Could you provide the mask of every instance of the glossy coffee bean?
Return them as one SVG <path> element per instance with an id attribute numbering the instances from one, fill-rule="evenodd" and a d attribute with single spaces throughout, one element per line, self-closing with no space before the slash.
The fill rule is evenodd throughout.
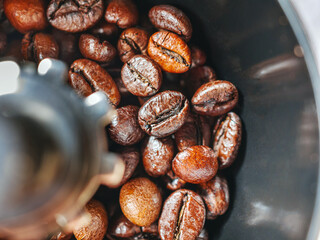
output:
<path id="1" fill-rule="evenodd" d="M 72 238 L 73 234 L 65 234 L 61 232 L 57 234 L 50 238 L 52 239 L 49 240 L 70 240 Z"/>
<path id="2" fill-rule="evenodd" d="M 130 238 L 135 236 L 136 235 L 141 233 L 141 228 L 138 226 L 129 221 L 122 213 L 116 215 L 115 216 L 110 223 L 109 229 L 108 230 L 108 234 L 109 234 L 117 238 Z"/>
<path id="3" fill-rule="evenodd" d="M 0 33 L 0 56 L 1 56 L 5 53 L 7 46 L 7 35 L 5 33 L 1 32 Z"/>
<path id="4" fill-rule="evenodd" d="M 145 140 L 142 150 L 142 158 L 145 171 L 152 177 L 158 177 L 163 175 L 167 173 L 171 168 L 171 162 L 174 156 L 174 143 L 171 136 L 164 138 L 158 138 L 151 136 Z"/>
<path id="5" fill-rule="evenodd" d="M 118 42 L 117 46 L 119 53 L 120 58 L 122 62 L 126 62 L 130 60 L 134 55 L 142 54 L 146 55 L 149 36 L 147 32 L 145 30 L 138 28 L 129 28 L 125 30 L 124 30 L 120 36 Z"/>
<path id="6" fill-rule="evenodd" d="M 86 30 L 95 25 L 100 20 L 103 15 L 104 6 L 103 5 L 103 0 L 86 0 L 88 1 L 80 0 L 51 0 L 48 6 L 47 11 L 47 17 L 51 25 L 56 28 L 68 32 L 81 32 Z"/>
<path id="7" fill-rule="evenodd" d="M 4 0 L 4 8 L 5 14 L 12 25 L 16 29 L 20 32 L 24 34 L 33 31 L 40 31 L 46 28 L 47 24 L 47 21 L 45 13 L 45 0 Z"/>
<path id="8" fill-rule="evenodd" d="M 199 194 L 203 199 L 205 203 L 207 212 L 207 219 L 215 219 L 217 216 L 222 215 L 227 211 L 229 204 L 229 192 L 228 185 L 226 179 L 222 178 L 223 177 L 216 176 L 211 180 L 205 183 L 200 184 L 198 187 L 198 192 Z"/>
<path id="9" fill-rule="evenodd" d="M 101 91 L 105 93 L 109 99 L 111 104 L 115 106 L 119 105 L 120 99 L 120 94 L 115 83 L 110 75 L 98 64 L 90 60 L 86 59 L 77 59 L 71 66 L 69 72 L 69 84 L 75 89 L 78 94 L 86 97 L 93 93 L 97 91 Z"/>
<path id="10" fill-rule="evenodd" d="M 161 210 L 162 203 L 162 199 L 160 191 L 156 185 L 153 182 L 146 178 L 137 178 L 131 180 L 122 186 L 120 193 L 120 206 L 124 215 L 133 223 L 139 226 L 148 226 L 155 222 L 158 217 Z"/>
<path id="11" fill-rule="evenodd" d="M 204 51 L 199 48 L 195 46 L 191 46 L 193 47 L 190 47 L 191 53 L 192 62 L 191 67 L 192 68 L 204 65 L 206 61 L 207 57 Z"/>
<path id="12" fill-rule="evenodd" d="M 172 163 L 172 168 L 175 174 L 182 179 L 187 182 L 195 184 L 206 182 L 213 178 L 216 174 L 218 169 L 218 162 L 214 152 L 212 149 L 206 146 L 193 146 L 183 151 L 178 153 L 175 157 Z"/>
<path id="13" fill-rule="evenodd" d="M 205 206 L 200 196 L 191 190 L 182 189 L 174 192 L 168 197 L 164 204 L 162 212 L 159 221 L 159 225 L 158 227 L 160 236 L 162 240 L 173 240 L 177 239 L 192 240 L 196 239 L 200 233 L 204 225 L 205 221 L 205 217 L 206 213 Z"/>
<path id="14" fill-rule="evenodd" d="M 189 41 L 192 35 L 192 26 L 190 21 L 188 17 L 179 9 L 170 5 L 157 5 L 150 9 L 149 14 L 149 18 L 152 24 L 157 28 L 167 30 L 175 33 L 181 36 L 187 41 Z"/>
<path id="15" fill-rule="evenodd" d="M 241 143 L 242 131 L 242 127 L 241 120 L 238 115 L 230 111 L 226 116 L 222 117 L 218 120 L 214 130 L 214 134 L 213 149 L 217 156 L 219 164 L 219 169 L 223 169 L 230 166 L 234 161 L 237 156 L 238 150 Z"/>
<path id="16" fill-rule="evenodd" d="M 148 49 L 148 55 L 159 64 L 161 68 L 165 71 L 173 73 L 183 73 L 189 70 L 191 63 L 191 53 L 189 48 L 187 44 L 177 35 L 173 33 L 165 31 L 160 31 L 162 32 L 157 32 L 152 35 L 149 40 Z"/>
<path id="17" fill-rule="evenodd" d="M 238 91 L 234 85 L 231 82 L 219 80 L 217 81 L 212 81 L 202 85 L 195 93 L 192 98 L 192 103 L 196 112 L 200 113 L 200 114 L 212 116 L 216 116 L 224 114 L 228 112 L 234 108 L 238 102 Z"/>
<path id="18" fill-rule="evenodd" d="M 52 34 L 57 42 L 59 47 L 59 59 L 60 59 L 68 64 L 70 64 L 77 59 L 81 57 L 80 56 L 78 45 L 79 38 L 77 35 L 70 33 L 65 32 L 55 29 L 53 29 Z"/>
<path id="19" fill-rule="evenodd" d="M 88 213 L 89 213 L 90 217 L 90 222 L 83 225 L 76 226 L 73 232 L 77 240 L 103 240 L 104 236 L 106 233 L 108 225 L 108 220 L 107 213 L 102 204 L 96 200 L 92 200 L 86 204 L 85 208 Z"/>
<path id="20" fill-rule="evenodd" d="M 137 24 L 138 22 L 138 10 L 135 4 L 132 0 L 110 0 L 105 13 L 105 19 L 107 22 L 116 24 L 121 28 L 128 28 Z"/>
<path id="21" fill-rule="evenodd" d="M 136 96 L 140 96 L 144 97 L 153 95 L 158 92 L 161 86 L 162 82 L 162 72 L 158 64 L 151 59 L 147 56 L 141 55 L 137 55 L 132 57 L 128 62 L 124 64 L 121 72 L 121 77 L 123 82 L 125 86 L 132 94 Z"/>
<path id="22" fill-rule="evenodd" d="M 185 122 L 189 113 L 189 102 L 184 95 L 179 92 L 173 91 L 166 91 L 159 93 L 151 98 L 140 108 L 138 116 L 139 123 L 142 129 L 148 134 L 159 138 L 168 136 L 173 133 L 177 131 Z"/>
<path id="23" fill-rule="evenodd" d="M 52 35 L 41 33 L 29 33 L 24 36 L 24 37 L 21 44 L 21 51 L 22 55 L 25 60 L 37 62 L 37 63 L 46 58 L 55 58 L 57 59 L 59 55 L 59 48 L 58 44 Z"/>
<path id="24" fill-rule="evenodd" d="M 83 34 L 80 36 L 79 43 L 79 48 L 82 55 L 86 58 L 99 62 L 110 62 L 116 57 L 117 53 L 116 49 L 112 46 L 112 44 L 105 40 L 101 40 L 101 39 L 90 34 Z"/>
<path id="25" fill-rule="evenodd" d="M 140 127 L 138 121 L 138 113 L 139 109 L 137 106 L 130 105 L 117 109 L 117 115 L 112 121 L 108 128 L 108 132 L 111 139 L 117 143 L 124 146 L 132 145 L 137 143 L 142 140 L 145 134 Z"/>
<path id="26" fill-rule="evenodd" d="M 176 176 L 172 170 L 170 170 L 163 178 L 164 183 L 166 184 L 166 188 L 172 191 L 175 191 L 181 188 L 183 188 L 186 183 L 186 182 L 177 176 Z"/>
<path id="27" fill-rule="evenodd" d="M 109 23 L 103 20 L 104 21 L 101 21 L 90 30 L 90 33 L 94 35 L 99 36 L 103 38 L 110 39 L 112 39 L 117 36 L 118 32 L 118 29 L 116 25 L 111 23 Z"/>

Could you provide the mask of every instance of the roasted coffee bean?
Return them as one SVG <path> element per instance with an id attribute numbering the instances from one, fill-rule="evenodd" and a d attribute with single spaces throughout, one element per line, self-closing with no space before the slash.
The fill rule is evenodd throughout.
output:
<path id="1" fill-rule="evenodd" d="M 175 157 L 172 163 L 172 168 L 175 174 L 182 179 L 187 182 L 195 184 L 206 182 L 213 178 L 216 174 L 218 169 L 218 162 L 214 152 L 212 149 L 206 146 L 193 146 L 183 151 L 178 153 Z"/>
<path id="2" fill-rule="evenodd" d="M 78 39 L 79 39 L 77 35 L 65 32 L 55 29 L 53 29 L 52 36 L 54 36 L 54 37 L 58 44 L 59 48 L 59 58 L 69 64 L 70 64 L 77 59 L 81 57 L 78 47 Z"/>
<path id="3" fill-rule="evenodd" d="M 206 61 L 207 57 L 204 51 L 199 48 L 195 46 L 191 46 L 193 47 L 190 47 L 191 53 L 192 62 L 191 67 L 192 68 L 204 65 Z"/>
<path id="4" fill-rule="evenodd" d="M 173 73 L 183 73 L 189 70 L 191 63 L 191 53 L 189 48 L 187 44 L 177 35 L 171 32 L 161 31 L 162 32 L 157 32 L 152 35 L 149 40 L 148 49 L 148 55 L 159 64 L 161 68 L 165 71 Z"/>
<path id="5" fill-rule="evenodd" d="M 59 54 L 59 47 L 52 35 L 41 33 L 29 33 L 24 36 L 24 37 L 21 44 L 21 49 L 22 55 L 25 60 L 37 62 L 37 63 L 46 58 L 58 58 Z"/>
<path id="6" fill-rule="evenodd" d="M 76 226 L 73 232 L 77 240 L 103 240 L 104 236 L 106 233 L 108 225 L 108 220 L 107 213 L 102 204 L 99 202 L 95 200 L 91 200 L 91 201 L 87 203 L 85 208 L 89 214 L 90 216 L 90 222 L 89 222 L 84 225 L 82 225 Z"/>
<path id="7" fill-rule="evenodd" d="M 7 46 L 7 35 L 5 33 L 1 32 L 0 33 L 0 56 L 1 56 L 5 53 Z"/>
<path id="8" fill-rule="evenodd" d="M 103 5 L 103 0 L 51 0 L 48 6 L 47 11 L 47 17 L 51 25 L 57 29 L 69 32 L 81 32 L 86 30 L 93 26 L 100 20 L 103 15 L 104 6 Z"/>
<path id="9" fill-rule="evenodd" d="M 159 138 L 168 136 L 176 131 L 184 124 L 189 113 L 189 102 L 184 95 L 179 92 L 173 91 L 165 91 L 156 95 L 151 98 L 140 108 L 138 117 L 139 123 L 142 129 L 148 134 Z"/>
<path id="10" fill-rule="evenodd" d="M 108 234 L 118 238 L 129 238 L 133 237 L 138 234 L 141 233 L 141 228 L 138 226 L 129 221 L 122 213 L 120 213 L 114 217 L 110 223 L 111 223 L 108 230 Z"/>
<path id="11" fill-rule="evenodd" d="M 116 25 L 111 23 L 109 23 L 103 20 L 98 24 L 93 27 L 90 31 L 91 34 L 95 35 L 108 39 L 112 39 L 117 36 L 118 32 L 118 29 Z"/>
<path id="12" fill-rule="evenodd" d="M 80 95 L 84 96 L 88 96 L 94 92 L 98 91 L 102 91 L 106 94 L 109 99 L 110 103 L 117 107 L 120 101 L 120 94 L 115 83 L 110 75 L 98 64 L 90 60 L 86 59 L 77 59 L 71 66 L 69 72 L 69 83 L 76 91 Z"/>
<path id="13" fill-rule="evenodd" d="M 239 147 L 241 142 L 242 132 L 242 127 L 241 120 L 238 115 L 230 111 L 226 116 L 222 117 L 218 120 L 214 130 L 214 134 L 213 149 L 217 156 L 219 164 L 219 169 L 223 169 L 230 166 L 234 161 L 237 155 Z"/>
<path id="14" fill-rule="evenodd" d="M 119 38 L 117 46 L 119 53 L 120 58 L 122 62 L 126 62 L 130 60 L 134 55 L 142 54 L 146 55 L 149 36 L 147 32 L 145 30 L 138 28 L 130 28 L 123 31 Z"/>
<path id="15" fill-rule="evenodd" d="M 217 80 L 216 74 L 214 70 L 211 67 L 207 66 L 199 66 L 201 67 L 196 67 L 191 69 L 182 77 L 181 82 L 180 81 L 181 86 L 185 88 L 188 94 L 188 96 L 192 97 L 197 89 L 202 85 L 211 81 L 213 81 Z"/>
<path id="16" fill-rule="evenodd" d="M 203 228 L 201 232 L 197 238 L 197 240 L 209 240 L 209 236 L 208 232 L 206 228 Z"/>
<path id="17" fill-rule="evenodd" d="M 172 191 L 175 191 L 183 187 L 186 183 L 186 182 L 177 176 L 176 176 L 172 170 L 171 170 L 163 177 L 163 181 L 165 182 L 166 186 L 166 188 Z"/>
<path id="18" fill-rule="evenodd" d="M 132 0 L 110 0 L 106 10 L 105 17 L 106 22 L 117 24 L 120 28 L 128 28 L 137 24 L 138 22 L 138 11 L 136 6 Z"/>
<path id="19" fill-rule="evenodd" d="M 171 162 L 174 156 L 174 143 L 171 137 L 162 138 L 158 138 L 151 136 L 145 140 L 142 149 L 142 155 L 143 163 L 145 170 L 150 176 L 154 177 L 158 177 L 163 175 L 167 173 L 171 168 Z"/>
<path id="20" fill-rule="evenodd" d="M 112 44 L 105 40 L 102 40 L 90 34 L 83 34 L 80 36 L 79 43 L 79 48 L 81 53 L 84 57 L 95 61 L 102 62 L 106 63 L 111 61 L 115 58 L 117 53 L 116 49 L 112 46 Z"/>
<path id="21" fill-rule="evenodd" d="M 212 81 L 202 85 L 195 93 L 192 99 L 192 103 L 196 112 L 204 115 L 215 116 L 222 115 L 228 112 L 233 109 L 236 105 L 238 101 L 238 90 L 231 82 L 219 80 L 217 81 Z"/>
<path id="22" fill-rule="evenodd" d="M 121 72 L 121 77 L 123 82 L 125 86 L 133 95 L 140 96 L 144 97 L 153 95 L 158 92 L 161 86 L 162 82 L 162 72 L 158 64 L 151 59 L 147 56 L 141 55 L 137 55 L 133 57 L 126 63 L 124 65 Z"/>
<path id="23" fill-rule="evenodd" d="M 191 190 L 182 189 L 174 192 L 168 197 L 164 204 L 162 212 L 159 221 L 159 225 L 158 227 L 160 236 L 162 240 L 178 240 L 176 239 L 192 240 L 196 239 L 200 233 L 204 225 L 205 221 L 205 217 L 206 213 L 205 206 L 200 196 Z"/>
<path id="24" fill-rule="evenodd" d="M 49 240 L 70 240 L 72 238 L 73 234 L 65 234 L 61 232 L 57 234 L 50 238 L 52 239 Z"/>
<path id="25" fill-rule="evenodd" d="M 179 9 L 170 5 L 157 5 L 159 6 L 154 6 L 149 12 L 149 18 L 152 24 L 157 28 L 166 30 L 171 31 L 181 36 L 187 41 L 189 41 L 192 35 L 192 26 L 190 21 L 188 17 Z"/>
<path id="26" fill-rule="evenodd" d="M 142 140 L 145 134 L 140 127 L 138 121 L 138 113 L 139 109 L 137 106 L 130 105 L 117 109 L 117 115 L 112 121 L 108 128 L 108 132 L 111 139 L 117 143 L 124 146 L 132 145 L 137 143 Z"/>
<path id="27" fill-rule="evenodd" d="M 125 147 L 127 148 L 123 148 L 120 152 L 120 155 L 125 164 L 125 171 L 121 181 L 117 187 L 121 186 L 122 185 L 128 181 L 131 178 L 135 171 L 137 167 L 140 160 L 140 155 L 139 151 L 135 148 L 131 147 Z"/>
<path id="28" fill-rule="evenodd" d="M 161 210 L 162 202 L 162 197 L 159 189 L 153 182 L 146 178 L 137 178 L 131 180 L 122 186 L 120 193 L 120 206 L 124 215 L 133 223 L 139 226 L 148 226 L 157 220 L 158 217 Z"/>
<path id="29" fill-rule="evenodd" d="M 223 177 L 216 176 L 211 180 L 205 183 L 203 183 L 198 186 L 198 192 L 199 194 L 203 199 L 205 203 L 206 207 L 207 219 L 215 219 L 217 216 L 222 215 L 227 211 L 229 204 L 229 192 L 228 185 L 226 179 L 222 178 Z"/>
<path id="30" fill-rule="evenodd" d="M 114 80 L 118 88 L 121 95 L 122 96 L 127 96 L 131 94 L 125 86 L 121 78 L 122 77 L 117 77 L 115 78 L 114 79 Z"/>
<path id="31" fill-rule="evenodd" d="M 16 29 L 20 32 L 24 34 L 33 31 L 39 31 L 45 29 L 47 25 L 47 21 L 45 13 L 45 0 L 4 0 L 4 8 L 5 14 L 12 25 Z"/>

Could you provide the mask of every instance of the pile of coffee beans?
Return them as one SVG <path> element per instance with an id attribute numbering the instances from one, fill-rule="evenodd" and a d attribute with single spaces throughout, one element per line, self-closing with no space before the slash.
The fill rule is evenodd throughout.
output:
<path id="1" fill-rule="evenodd" d="M 229 204 L 229 189 L 222 170 L 230 166 L 236 159 L 241 140 L 242 126 L 239 116 L 231 111 L 237 106 L 239 96 L 237 88 L 230 81 L 218 80 L 215 72 L 210 66 L 206 66 L 206 53 L 198 47 L 192 44 L 192 25 L 187 15 L 178 8 L 168 5 L 153 6 L 145 17 L 132 0 L 0 0 L 0 56 L 11 55 L 18 60 L 32 61 L 38 63 L 45 58 L 56 58 L 65 61 L 69 66 L 68 84 L 83 98 L 97 91 L 103 91 L 116 110 L 117 115 L 106 129 L 110 150 L 119 153 L 125 163 L 125 173 L 120 184 L 107 188 L 101 187 L 94 198 L 85 207 L 91 217 L 89 222 L 75 228 L 72 234 L 58 234 L 50 239 L 86 239 L 90 240 L 115 239 L 191 239 L 209 239 L 208 232 L 204 226 L 206 221 L 213 220 L 227 211 Z"/>

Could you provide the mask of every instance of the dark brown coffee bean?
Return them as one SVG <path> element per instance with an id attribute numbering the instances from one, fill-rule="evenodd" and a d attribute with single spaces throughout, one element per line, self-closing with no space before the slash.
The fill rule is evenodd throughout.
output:
<path id="1" fill-rule="evenodd" d="M 139 108 L 136 106 L 130 105 L 117 109 L 117 115 L 112 121 L 108 128 L 109 135 L 112 140 L 121 145 L 126 146 L 135 144 L 142 140 L 145 134 L 140 127 L 138 123 L 138 114 Z"/>
<path id="2" fill-rule="evenodd" d="M 6 15 L 12 26 L 20 32 L 24 34 L 33 31 L 40 31 L 44 29 L 47 25 L 47 21 L 45 13 L 45 0 L 4 0 L 4 10 Z"/>
<path id="3" fill-rule="evenodd" d="M 187 44 L 177 35 L 171 32 L 161 31 L 162 32 L 157 32 L 152 35 L 149 40 L 148 49 L 148 55 L 159 64 L 161 68 L 165 71 L 173 73 L 183 73 L 189 70 L 191 63 L 191 53 L 189 48 Z"/>
<path id="4" fill-rule="evenodd" d="M 133 95 L 140 96 L 144 97 L 153 95 L 158 92 L 161 86 L 162 82 L 162 72 L 158 64 L 151 59 L 147 56 L 141 55 L 137 55 L 133 57 L 126 63 L 124 65 L 121 72 L 121 77 L 123 82 L 126 87 Z"/>
<path id="5" fill-rule="evenodd" d="M 137 8 L 135 4 L 132 0 L 110 0 L 106 10 L 105 17 L 106 22 L 117 24 L 120 28 L 128 28 L 137 24 L 138 22 L 138 12 Z"/>
<path id="6" fill-rule="evenodd" d="M 163 181 L 165 182 L 166 186 L 166 188 L 172 191 L 175 191 L 183 187 L 186 183 L 186 182 L 177 176 L 176 176 L 172 170 L 171 170 L 163 177 Z"/>
<path id="7" fill-rule="evenodd" d="M 117 215 L 109 222 L 111 223 L 109 228 L 108 230 L 108 234 L 118 238 L 130 238 L 135 236 L 136 235 L 141 233 L 141 228 L 138 226 L 129 221 L 122 213 L 121 213 Z"/>
<path id="8" fill-rule="evenodd" d="M 192 62 L 191 67 L 192 68 L 204 65 L 206 61 L 207 57 L 204 51 L 199 48 L 195 46 L 191 46 L 193 47 L 190 47 L 191 53 Z"/>
<path id="9" fill-rule="evenodd" d="M 80 36 L 79 43 L 79 48 L 81 53 L 84 57 L 95 61 L 102 62 L 106 63 L 111 61 L 115 58 L 117 53 L 116 49 L 112 46 L 112 44 L 105 40 L 102 40 L 90 34 L 83 34 Z"/>
<path id="10" fill-rule="evenodd" d="M 24 36 L 24 37 L 21 44 L 21 49 L 22 55 L 25 60 L 37 62 L 37 63 L 46 58 L 58 58 L 59 54 L 59 47 L 52 35 L 41 33 L 29 33 Z"/>
<path id="11" fill-rule="evenodd" d="M 5 33 L 1 32 L 0 33 L 0 56 L 1 56 L 5 53 L 7 46 L 7 35 Z"/>
<path id="12" fill-rule="evenodd" d="M 90 222 L 83 225 L 76 226 L 73 232 L 77 240 L 103 240 L 104 236 L 106 233 L 108 225 L 108 220 L 107 213 L 102 204 L 99 202 L 95 200 L 91 200 L 91 201 L 87 203 L 85 208 L 86 210 L 90 215 Z"/>
<path id="13" fill-rule="evenodd" d="M 204 225 L 205 221 L 205 214 L 206 216 L 205 206 L 200 196 L 191 190 L 182 189 L 176 191 L 169 196 L 165 202 L 163 208 L 159 221 L 159 225 L 158 227 L 160 236 L 162 240 L 177 240 L 175 239 L 193 240 L 197 238 L 201 231 Z"/>
<path id="14" fill-rule="evenodd" d="M 183 151 L 178 153 L 175 157 L 172 162 L 172 169 L 176 175 L 185 181 L 190 183 L 197 184 L 209 181 L 211 179 L 216 175 L 218 168 L 218 162 L 214 152 L 212 149 L 206 146 L 193 146 Z"/>
<path id="15" fill-rule="evenodd" d="M 115 83 L 110 75 L 98 64 L 90 60 L 86 59 L 77 59 L 71 66 L 69 72 L 69 83 L 76 91 L 80 95 L 84 96 L 88 96 L 94 92 L 98 91 L 102 91 L 106 94 L 109 99 L 110 103 L 117 107 L 120 101 L 120 94 Z"/>
<path id="16" fill-rule="evenodd" d="M 217 216 L 222 215 L 227 211 L 229 204 L 229 192 L 228 185 L 226 179 L 222 178 L 223 177 L 216 176 L 211 180 L 205 183 L 200 184 L 198 187 L 198 192 L 199 194 L 203 199 L 206 205 L 207 219 L 215 219 Z"/>
<path id="17" fill-rule="evenodd" d="M 213 149 L 218 157 L 219 167 L 221 169 L 228 167 L 233 163 L 237 155 L 239 147 L 241 143 L 242 131 L 242 127 L 241 120 L 238 115 L 230 111 L 226 116 L 220 118 L 217 123 L 214 130 L 214 136 Z"/>
<path id="18" fill-rule="evenodd" d="M 181 36 L 187 41 L 189 41 L 192 35 L 192 26 L 190 21 L 188 17 L 179 9 L 170 5 L 157 5 L 159 6 L 154 6 L 149 12 L 149 18 L 153 25 L 157 28 L 166 30 L 171 31 Z"/>
<path id="19" fill-rule="evenodd" d="M 142 148 L 142 155 L 143 163 L 145 170 L 150 176 L 154 177 L 158 177 L 163 175 L 167 173 L 171 168 L 171 162 L 174 156 L 174 143 L 171 137 L 162 138 L 158 138 L 151 136 L 146 139 Z"/>
<path id="20" fill-rule="evenodd" d="M 151 98 L 140 108 L 138 117 L 139 123 L 142 129 L 148 134 L 159 138 L 168 136 L 176 131 L 184 124 L 189 113 L 189 102 L 184 95 L 179 92 L 173 91 L 165 91 L 156 95 Z"/>
<path id="21" fill-rule="evenodd" d="M 148 226 L 157 220 L 158 217 L 161 210 L 162 202 L 162 197 L 159 189 L 153 182 L 146 178 L 137 178 L 131 180 L 122 186 L 119 199 L 121 208 L 124 215 L 133 223 L 139 226 Z"/>
<path id="22" fill-rule="evenodd" d="M 142 231 L 144 237 L 153 236 L 158 236 L 158 222 L 155 222 L 153 223 L 149 226 L 145 226 L 141 227 L 141 231 Z M 149 239 L 148 237 L 147 239 Z"/>
<path id="23" fill-rule="evenodd" d="M 226 113 L 233 109 L 236 105 L 238 101 L 238 91 L 234 85 L 231 82 L 219 80 L 217 81 L 212 81 L 207 83 L 203 85 L 197 90 L 192 98 L 192 103 L 196 112 L 204 115 L 215 116 L 221 115 Z"/>
<path id="24" fill-rule="evenodd" d="M 53 236 L 50 240 L 70 240 L 72 238 L 73 234 L 65 234 L 61 232 Z"/>
<path id="25" fill-rule="evenodd" d="M 93 26 L 100 20 L 103 15 L 104 6 L 103 5 L 103 0 L 51 0 L 48 6 L 47 11 L 47 17 L 51 25 L 57 29 L 69 32 L 81 32 L 86 30 Z"/>
<path id="26" fill-rule="evenodd" d="M 197 236 L 197 240 L 209 240 L 209 236 L 208 232 L 206 228 L 203 228 L 198 237 Z"/>
<path id="27" fill-rule="evenodd" d="M 121 95 L 122 96 L 129 96 L 131 94 L 125 86 L 121 78 L 122 77 L 117 77 L 115 78 L 114 79 L 114 80 L 118 88 Z"/>
<path id="28" fill-rule="evenodd" d="M 93 35 L 95 35 L 108 39 L 112 39 L 117 36 L 118 32 L 118 29 L 116 25 L 111 23 L 109 23 L 103 20 L 98 24 L 93 27 L 90 31 Z"/>

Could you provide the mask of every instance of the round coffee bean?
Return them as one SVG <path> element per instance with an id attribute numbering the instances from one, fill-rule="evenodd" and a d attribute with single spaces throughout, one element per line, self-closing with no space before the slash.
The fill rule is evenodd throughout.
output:
<path id="1" fill-rule="evenodd" d="M 174 143 L 171 137 L 162 138 L 158 138 L 151 136 L 146 139 L 142 148 L 142 154 L 143 164 L 146 171 L 150 176 L 154 177 L 158 177 L 163 175 L 167 173 L 171 168 L 171 162 L 174 156 Z"/>
<path id="2" fill-rule="evenodd" d="M 158 92 L 161 86 L 162 82 L 162 73 L 160 68 L 156 62 L 155 62 L 147 56 L 141 55 L 137 55 L 133 57 L 126 63 L 124 65 L 121 72 L 121 77 L 123 82 L 125 86 L 133 95 L 140 96 L 144 97 L 153 95 Z"/>
<path id="3" fill-rule="evenodd" d="M 195 184 L 206 182 L 213 178 L 216 174 L 218 169 L 218 162 L 214 152 L 212 149 L 206 146 L 193 146 L 183 151 L 178 153 L 175 157 L 172 163 L 172 168 L 175 174 L 182 179 L 187 182 Z"/>
<path id="4" fill-rule="evenodd" d="M 149 40 L 148 49 L 148 55 L 159 64 L 161 68 L 165 71 L 173 73 L 183 73 L 189 70 L 191 63 L 191 53 L 189 48 L 187 44 L 177 35 L 171 32 L 161 31 L 162 32 L 157 32 L 152 35 Z"/>
<path id="5" fill-rule="evenodd" d="M 88 96 L 94 92 L 98 91 L 102 91 L 106 94 L 109 99 L 110 103 L 116 106 L 120 103 L 120 94 L 115 83 L 110 75 L 98 64 L 90 60 L 86 59 L 77 59 L 71 66 L 69 72 L 69 83 L 76 91 L 80 95 L 84 96 Z"/>
<path id="6" fill-rule="evenodd" d="M 190 21 L 188 17 L 179 9 L 170 5 L 157 5 L 159 6 L 154 6 L 149 12 L 149 18 L 152 24 L 157 28 L 166 30 L 171 31 L 177 34 L 182 36 L 186 41 L 189 41 L 192 35 L 192 26 Z"/>
<path id="7" fill-rule="evenodd" d="M 90 222 L 85 224 L 85 225 L 76 226 L 73 232 L 77 240 L 103 240 L 104 236 L 106 233 L 108 225 L 108 220 L 107 213 L 102 204 L 99 202 L 95 200 L 91 200 L 91 201 L 87 203 L 85 208 L 89 214 L 90 216 Z"/>
<path id="8" fill-rule="evenodd" d="M 198 187 L 198 192 L 199 194 L 203 199 L 206 205 L 207 213 L 207 219 L 215 219 L 217 216 L 222 215 L 227 211 L 229 204 L 229 191 L 226 179 L 222 178 L 223 177 L 216 176 L 211 180 L 205 183 L 200 184 Z"/>
<path id="9" fill-rule="evenodd" d="M 111 23 L 109 23 L 103 20 L 98 24 L 93 27 L 90 31 L 93 35 L 96 35 L 104 38 L 111 39 L 112 39 L 117 36 L 118 32 L 118 29 L 116 25 Z"/>
<path id="10" fill-rule="evenodd" d="M 112 61 L 116 56 L 117 52 L 115 48 L 109 42 L 105 40 L 103 41 L 97 37 L 94 36 L 90 34 L 83 34 L 80 36 L 79 43 L 79 48 L 82 55 L 86 58 L 88 58 L 95 61 L 102 62 L 106 63 Z"/>
<path id="11" fill-rule="evenodd" d="M 52 35 L 41 33 L 29 33 L 24 36 L 24 37 L 21 44 L 21 49 L 22 55 L 25 60 L 37 62 L 37 63 L 46 58 L 58 58 L 59 54 L 59 47 Z"/>
<path id="12" fill-rule="evenodd" d="M 1 56 L 5 53 L 7 46 L 7 35 L 5 33 L 1 32 L 0 33 L 0 56 Z"/>
<path id="13" fill-rule="evenodd" d="M 130 105 L 117 109 L 117 115 L 112 121 L 108 128 L 109 135 L 112 140 L 121 145 L 126 146 L 135 144 L 142 140 L 145 134 L 140 127 L 138 121 L 138 114 L 139 108 L 136 106 Z"/>
<path id="14" fill-rule="evenodd" d="M 65 234 L 61 232 L 57 234 L 50 238 L 52 239 L 49 240 L 70 240 L 72 238 L 73 234 Z"/>
<path id="15" fill-rule="evenodd" d="M 214 130 L 214 134 L 213 149 L 217 156 L 219 164 L 219 169 L 223 169 L 230 166 L 234 161 L 237 155 L 239 147 L 241 143 L 242 131 L 242 127 L 241 120 L 238 115 L 230 111 L 226 116 L 222 117 L 218 120 Z"/>
<path id="16" fill-rule="evenodd" d="M 123 31 L 119 38 L 117 46 L 119 53 L 120 58 L 122 62 L 126 62 L 130 60 L 133 56 L 138 54 L 142 54 L 146 55 L 149 36 L 147 32 L 145 30 L 138 28 L 130 28 Z"/>
<path id="17" fill-rule="evenodd" d="M 109 234 L 117 238 L 129 238 L 133 237 L 137 234 L 141 233 L 141 228 L 138 226 L 129 221 L 121 212 L 120 214 L 116 215 L 112 220 L 109 228 L 108 231 Z"/>
<path id="18" fill-rule="evenodd" d="M 4 0 L 4 10 L 6 15 L 12 26 L 20 32 L 24 34 L 33 31 L 40 31 L 46 28 L 47 24 L 47 21 L 45 13 L 45 0 Z"/>
<path id="19" fill-rule="evenodd" d="M 93 26 L 100 20 L 103 15 L 104 6 L 103 5 L 103 0 L 86 0 L 88 1 L 80 0 L 51 0 L 48 6 L 47 11 L 47 17 L 51 25 L 56 28 L 64 31 L 71 32 L 80 32 L 84 31 Z"/>
<path id="20" fill-rule="evenodd" d="M 133 223 L 139 226 L 148 226 L 155 222 L 159 215 L 161 209 L 162 203 L 162 199 L 160 191 L 156 185 L 153 182 L 146 178 L 138 178 L 131 180 L 122 186 L 119 199 L 121 208 L 124 215 Z"/>
<path id="21" fill-rule="evenodd" d="M 132 0 L 110 0 L 106 10 L 105 17 L 106 22 L 117 24 L 120 28 L 128 28 L 137 24 L 138 22 L 138 11 L 136 6 Z"/>
<path id="22" fill-rule="evenodd" d="M 184 124 L 189 113 L 189 102 L 184 95 L 179 92 L 173 91 L 165 91 L 160 93 L 159 93 L 151 98 L 140 108 L 138 116 L 139 123 L 142 129 L 148 134 L 159 138 L 168 136 L 176 131 Z"/>
<path id="23" fill-rule="evenodd" d="M 215 116 L 221 115 L 226 113 L 233 109 L 236 105 L 238 101 L 238 91 L 234 85 L 231 82 L 219 80 L 217 81 L 212 81 L 207 83 L 203 85 L 197 90 L 192 98 L 192 103 L 196 112 L 204 115 Z"/>
<path id="24" fill-rule="evenodd" d="M 201 231 L 204 225 L 205 221 L 205 217 L 206 213 L 205 206 L 200 196 L 191 190 L 182 189 L 174 192 L 168 197 L 164 204 L 162 212 L 159 221 L 158 227 L 160 236 L 162 240 L 172 240 L 179 239 L 192 240 L 197 238 Z"/>
<path id="25" fill-rule="evenodd" d="M 172 191 L 175 191 L 183 187 L 186 183 L 186 182 L 177 176 L 176 176 L 172 170 L 171 170 L 163 177 L 163 181 L 165 182 L 166 186 L 166 188 Z"/>
<path id="26" fill-rule="evenodd" d="M 195 46 L 193 46 L 189 49 L 191 50 L 191 55 L 192 61 L 191 68 L 192 68 L 204 65 L 206 61 L 207 58 L 205 52 L 199 48 Z"/>

